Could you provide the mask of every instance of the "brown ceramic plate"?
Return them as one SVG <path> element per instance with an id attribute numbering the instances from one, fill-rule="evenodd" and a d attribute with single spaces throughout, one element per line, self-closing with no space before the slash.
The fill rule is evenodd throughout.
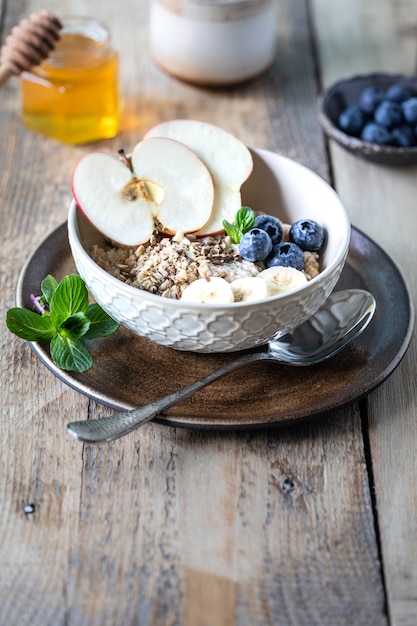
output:
<path id="1" fill-rule="evenodd" d="M 322 364 L 305 367 L 293 367 L 265 362 L 252 365 L 229 375 L 207 387 L 160 416 L 157 421 L 172 426 L 218 429 L 265 427 L 283 425 L 326 412 L 360 399 L 380 385 L 396 368 L 406 351 L 412 334 L 414 314 L 407 287 L 398 269 L 382 249 L 358 230 L 353 229 L 350 250 L 338 289 L 354 287 L 369 289 L 377 300 L 377 310 L 371 323 L 359 338 L 337 356 Z M 60 380 L 94 400 L 119 410 L 125 410 L 146 403 L 186 385 L 233 358 L 233 354 L 204 355 L 177 351 L 154 344 L 121 328 L 113 336 L 90 342 L 95 365 L 84 374 L 66 373 L 55 366 L 44 344 L 32 343 L 31 347 L 40 359 Z M 17 305 L 30 308 L 30 293 L 38 294 L 41 281 L 49 272 L 59 279 L 75 270 L 68 244 L 66 224 L 62 224 L 37 248 L 22 270 L 17 287 Z"/>
<path id="2" fill-rule="evenodd" d="M 365 87 L 375 86 L 385 90 L 395 83 L 400 83 L 410 88 L 413 92 L 417 94 L 417 77 L 403 74 L 377 73 L 372 73 L 365 75 L 357 75 L 334 83 L 319 96 L 317 106 L 318 118 L 327 136 L 334 140 L 341 146 L 358 157 L 377 163 L 393 166 L 407 166 L 417 164 L 417 145 L 410 148 L 403 148 L 391 146 L 383 146 L 365 142 L 356 137 L 348 135 L 338 128 L 337 122 L 340 114 L 345 108 L 358 102 L 360 94 Z"/>

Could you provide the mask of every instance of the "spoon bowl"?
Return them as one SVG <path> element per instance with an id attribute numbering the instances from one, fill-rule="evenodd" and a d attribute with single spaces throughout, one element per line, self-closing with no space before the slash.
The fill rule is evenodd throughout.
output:
<path id="1" fill-rule="evenodd" d="M 376 308 L 375 298 L 368 291 L 357 289 L 334 292 L 320 310 L 303 324 L 278 340 L 268 343 L 268 350 L 276 361 L 297 366 L 305 366 L 315 364 L 332 357 L 345 347 L 361 333 L 371 320 Z"/>
<path id="2" fill-rule="evenodd" d="M 67 425 L 67 430 L 76 440 L 97 444 L 111 441 L 126 435 L 162 412 L 227 374 L 253 362 L 267 360 L 295 366 L 306 366 L 319 363 L 332 357 L 349 344 L 363 331 L 372 319 L 376 306 L 375 298 L 369 292 L 359 289 L 351 289 L 332 293 L 320 310 L 302 325 L 278 340 L 269 342 L 262 351 L 244 353 L 235 359 L 187 386 L 155 401 L 135 409 L 98 419 L 73 422 Z"/>

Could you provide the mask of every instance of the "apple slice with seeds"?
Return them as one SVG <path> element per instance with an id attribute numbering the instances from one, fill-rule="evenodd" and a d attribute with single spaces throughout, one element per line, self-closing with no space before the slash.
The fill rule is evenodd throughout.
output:
<path id="1" fill-rule="evenodd" d="M 206 165 L 212 176 L 214 183 L 214 206 L 209 221 L 195 234 L 200 235 L 216 234 L 223 231 L 223 219 L 233 223 L 236 214 L 241 206 L 241 198 L 240 189 L 243 183 L 249 176 L 253 167 L 252 157 L 248 149 L 240 140 L 221 128 L 211 124 L 195 120 L 184 120 L 180 119 L 163 122 L 150 129 L 144 137 L 145 141 L 155 137 L 164 137 L 179 141 L 189 147 L 201 160 Z"/>
<path id="2" fill-rule="evenodd" d="M 212 178 L 206 166 L 188 147 L 179 142 L 166 138 L 157 138 L 140 142 L 134 149 L 131 160 L 131 168 L 127 167 L 129 162 L 104 153 L 92 153 L 82 158 L 74 170 L 72 178 L 72 189 L 75 200 L 88 219 L 106 236 L 121 244 L 132 246 L 148 242 L 155 228 L 169 234 L 194 232 L 202 228 L 210 217 L 213 208 L 214 190 Z"/>
<path id="3" fill-rule="evenodd" d="M 134 172 L 138 173 L 143 179 L 151 181 L 150 190 L 156 206 L 154 215 L 163 227 L 164 232 L 172 234 L 179 232 L 190 233 L 201 229 L 207 222 L 213 209 L 214 193 L 214 187 L 212 178 L 208 169 L 195 153 L 182 143 L 168 138 L 154 138 L 148 141 L 142 141 L 134 148 L 131 159 Z"/>

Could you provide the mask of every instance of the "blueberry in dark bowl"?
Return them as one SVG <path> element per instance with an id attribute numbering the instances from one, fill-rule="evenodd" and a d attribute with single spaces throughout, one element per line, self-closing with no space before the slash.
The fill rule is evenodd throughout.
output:
<path id="1" fill-rule="evenodd" d="M 328 137 L 356 156 L 377 163 L 395 166 L 417 165 L 417 77 L 403 74 L 372 73 L 367 75 L 359 75 L 338 81 L 322 92 L 317 100 L 317 114 L 324 131 Z M 357 106 L 362 109 L 366 119 L 359 133 L 357 130 L 359 123 L 354 127 L 342 122 L 348 111 L 355 111 Z M 359 114 L 356 114 L 355 120 L 359 121 Z M 349 112 L 348 117 L 354 114 Z"/>
<path id="2" fill-rule="evenodd" d="M 402 111 L 403 115 L 406 122 L 414 126 L 417 122 L 417 97 L 413 97 L 401 103 Z"/>
<path id="3" fill-rule="evenodd" d="M 389 129 L 399 126 L 403 121 L 403 114 L 401 105 L 399 103 L 388 100 L 383 100 L 377 107 L 374 112 L 374 118 L 375 122 Z"/>
<path id="4" fill-rule="evenodd" d="M 384 100 L 385 96 L 384 90 L 379 87 L 371 86 L 365 88 L 362 92 L 359 99 L 359 105 L 363 112 L 369 114 L 373 114 L 377 106 Z"/>
<path id="5" fill-rule="evenodd" d="M 338 122 L 339 127 L 344 131 L 350 135 L 356 136 L 360 135 L 366 121 L 366 115 L 358 104 L 355 104 L 348 107 L 342 111 L 339 117 Z"/>
<path id="6" fill-rule="evenodd" d="M 405 124 L 393 129 L 391 132 L 391 145 L 400 147 L 405 148 L 409 148 L 415 145 L 416 141 L 415 132 L 411 126 Z"/>
<path id="7" fill-rule="evenodd" d="M 385 91 L 385 99 L 400 103 L 413 97 L 414 93 L 410 88 L 405 85 L 401 83 L 395 83 Z"/>
<path id="8" fill-rule="evenodd" d="M 388 145 L 391 140 L 391 134 L 387 127 L 378 123 L 371 121 L 366 124 L 363 129 L 361 135 L 361 139 L 366 142 L 370 143 L 374 143 L 378 145 Z"/>

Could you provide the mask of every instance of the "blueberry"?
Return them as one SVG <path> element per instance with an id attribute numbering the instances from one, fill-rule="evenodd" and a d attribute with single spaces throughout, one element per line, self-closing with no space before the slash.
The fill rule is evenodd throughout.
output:
<path id="1" fill-rule="evenodd" d="M 266 260 L 266 267 L 273 267 L 280 266 L 283 267 L 293 267 L 297 270 L 304 270 L 304 253 L 300 247 L 290 241 L 283 241 L 272 246 L 272 252 Z"/>
<path id="2" fill-rule="evenodd" d="M 402 108 L 400 104 L 387 100 L 383 100 L 378 106 L 375 111 L 374 116 L 375 122 L 376 122 L 390 129 L 401 124 L 403 120 Z"/>
<path id="3" fill-rule="evenodd" d="M 413 96 L 413 92 L 406 86 L 400 83 L 396 83 L 387 89 L 387 90 L 385 95 L 386 99 L 399 103 L 401 103 L 406 100 L 411 98 Z"/>
<path id="4" fill-rule="evenodd" d="M 365 126 L 361 134 L 361 139 L 369 143 L 374 143 L 380 145 L 388 145 L 391 140 L 391 134 L 389 130 L 384 126 L 380 124 L 373 122 L 368 122 Z"/>
<path id="5" fill-rule="evenodd" d="M 405 148 L 409 148 L 415 144 L 415 137 L 413 129 L 407 125 L 402 125 L 397 127 L 392 130 L 391 135 L 390 144 L 394 146 Z"/>
<path id="6" fill-rule="evenodd" d="M 417 97 L 414 97 L 407 100 L 402 103 L 402 110 L 405 120 L 410 124 L 417 124 Z"/>
<path id="7" fill-rule="evenodd" d="M 293 223 L 289 231 L 289 237 L 290 241 L 297 245 L 304 251 L 317 251 L 322 247 L 324 240 L 324 231 L 323 227 L 313 220 L 309 219 L 304 219 Z"/>
<path id="8" fill-rule="evenodd" d="M 268 256 L 272 249 L 272 242 L 270 236 L 263 230 L 259 228 L 253 228 L 245 233 L 240 240 L 239 249 L 241 257 L 246 260 L 253 262 L 263 260 Z"/>
<path id="9" fill-rule="evenodd" d="M 270 237 L 273 244 L 276 244 L 280 242 L 282 238 L 282 227 L 280 221 L 276 217 L 269 215 L 259 215 L 255 220 L 254 227 L 259 228 L 267 232 Z"/>
<path id="10" fill-rule="evenodd" d="M 369 114 L 373 114 L 377 106 L 381 103 L 385 96 L 384 92 L 380 87 L 371 86 L 364 89 L 361 93 L 359 99 L 359 103 L 360 107 L 364 112 Z"/>
<path id="11" fill-rule="evenodd" d="M 271 253 L 266 260 L 267 267 L 279 266 L 292 267 L 301 271 L 304 267 L 304 254 L 300 247 L 291 242 L 281 242 L 281 243 L 274 245 Z"/>
<path id="12" fill-rule="evenodd" d="M 345 132 L 350 135 L 359 136 L 364 125 L 366 120 L 366 116 L 358 104 L 354 104 L 346 108 L 339 116 L 338 120 L 338 124 L 339 128 Z"/>

